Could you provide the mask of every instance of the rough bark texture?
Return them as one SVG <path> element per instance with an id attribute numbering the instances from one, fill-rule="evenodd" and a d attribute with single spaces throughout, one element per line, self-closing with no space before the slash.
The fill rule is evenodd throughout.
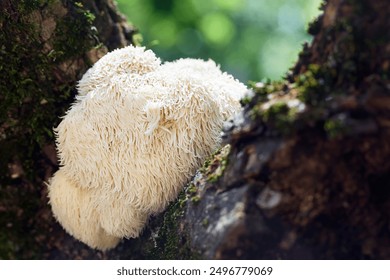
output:
<path id="1" fill-rule="evenodd" d="M 90 66 L 109 50 L 134 43 L 133 37 L 136 32 L 118 12 L 112 0 L 83 1 L 53 0 L 1 0 L 0 5 L 0 181 L 0 259 L 19 258 L 101 258 L 105 255 L 87 249 L 65 234 L 59 225 L 55 223 L 47 203 L 45 182 L 57 168 L 56 155 L 53 141 L 52 128 L 56 126 L 74 98 L 76 82 Z"/>
<path id="2" fill-rule="evenodd" d="M 390 54 L 390 8 L 387 1 L 351 1 L 329 0 L 324 7 L 324 15 L 311 25 L 310 31 L 315 37 L 313 44 L 305 47 L 298 62 L 285 83 L 255 84 L 252 97 L 242 101 L 246 104 L 243 114 L 225 128 L 225 142 L 231 145 L 231 151 L 225 160 L 217 160 L 193 183 L 198 186 L 196 203 L 189 201 L 183 221 L 187 225 L 190 243 L 202 258 L 338 259 L 390 259 L 390 182 L 390 84 L 389 80 Z M 222 175 L 214 173 L 220 173 L 222 165 L 224 170 Z"/>

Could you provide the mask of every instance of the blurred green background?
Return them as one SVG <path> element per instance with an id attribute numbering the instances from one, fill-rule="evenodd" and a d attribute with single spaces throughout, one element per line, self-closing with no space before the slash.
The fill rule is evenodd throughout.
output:
<path id="1" fill-rule="evenodd" d="M 320 12 L 319 7 L 322 0 L 117 0 L 119 9 L 140 31 L 143 37 L 143 45 L 151 49 L 164 61 L 169 61 L 183 57 L 190 57 L 207 59 L 211 58 L 221 65 L 221 69 L 232 74 L 244 83 L 269 78 L 273 80 L 278 80 L 292 67 L 304 42 L 312 39 L 306 32 L 307 26 Z"/>

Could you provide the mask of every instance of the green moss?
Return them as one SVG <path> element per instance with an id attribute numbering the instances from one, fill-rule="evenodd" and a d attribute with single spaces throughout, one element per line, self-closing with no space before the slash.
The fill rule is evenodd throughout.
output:
<path id="1" fill-rule="evenodd" d="M 209 224 L 209 220 L 206 218 L 205 217 L 202 221 L 202 225 L 203 227 L 207 227 Z"/>
<path id="2" fill-rule="evenodd" d="M 255 94 L 251 97 L 245 97 L 241 100 L 241 104 L 244 106 L 249 104 L 252 102 L 253 98 L 255 98 L 257 103 L 269 101 L 269 97 L 268 95 L 275 92 L 285 92 L 287 88 L 287 83 L 282 81 L 272 81 L 268 79 L 266 79 L 261 82 L 250 82 L 249 84 Z"/>
<path id="3" fill-rule="evenodd" d="M 96 16 L 83 7 L 82 3 L 76 1 L 74 4 L 69 6 L 69 12 L 70 16 L 65 17 L 57 23 L 57 27 L 55 33 L 55 37 L 54 48 L 51 53 L 51 56 L 54 61 L 63 61 L 86 52 L 87 51 L 101 44 L 100 43 L 97 34 L 97 29 L 92 26 Z M 80 38 L 84 38 L 81 41 Z"/>
<path id="4" fill-rule="evenodd" d="M 268 109 L 263 111 L 265 112 L 263 114 L 263 119 L 268 122 L 269 120 L 278 118 L 281 115 L 287 115 L 289 108 L 287 104 L 285 102 L 281 101 L 274 104 Z"/>
<path id="5" fill-rule="evenodd" d="M 92 26 L 94 16 L 89 12 L 71 1 L 47 0 L 23 0 L 14 2 L 13 10 L 5 9 L 0 16 L 0 67 L 2 75 L 0 83 L 0 206 L 5 207 L 6 211 L 0 215 L 0 259 L 15 258 L 40 258 L 41 250 L 35 239 L 40 233 L 32 218 L 41 206 L 41 187 L 45 172 L 42 153 L 42 147 L 48 143 L 53 143 L 53 129 L 58 123 L 71 103 L 76 92 L 75 87 L 76 77 L 69 78 L 66 71 L 62 72 L 59 69 L 60 62 L 75 59 L 84 64 L 85 68 L 79 71 L 87 70 L 88 62 L 85 56 L 85 52 L 96 45 L 95 31 Z M 56 19 L 56 26 L 51 38 L 46 42 L 42 42 L 40 16 L 55 10 L 51 4 L 60 7 L 64 4 L 69 12 L 61 19 Z M 23 170 L 22 177 L 15 178 L 9 171 L 9 164 L 16 162 Z M 48 46 L 55 46 L 51 52 L 45 51 Z M 31 233 L 26 239 L 26 232 Z M 15 221 L 11 226 L 10 221 Z"/>
<path id="6" fill-rule="evenodd" d="M 329 96 L 342 94 L 338 91 L 333 91 L 333 87 L 336 81 L 338 71 L 326 65 L 310 64 L 305 72 L 294 77 L 294 83 L 288 83 L 284 81 L 259 83 L 254 84 L 255 97 L 255 101 L 250 101 L 250 110 L 249 114 L 253 121 L 261 121 L 265 123 L 268 128 L 274 129 L 283 135 L 289 134 L 301 126 L 302 122 L 314 122 L 324 119 L 324 111 L 328 104 Z"/>
<path id="7" fill-rule="evenodd" d="M 199 195 L 196 195 L 191 197 L 191 202 L 195 203 L 196 204 L 200 202 L 200 198 L 201 199 Z"/>
<path id="8" fill-rule="evenodd" d="M 222 176 L 228 164 L 228 158 L 230 151 L 230 145 L 225 145 L 225 146 L 219 149 L 210 156 L 199 170 L 205 177 L 209 182 L 217 182 L 221 176 Z"/>
<path id="9" fill-rule="evenodd" d="M 42 0 L 22 0 L 17 2 L 17 10 L 22 14 L 26 14 L 38 9 L 42 7 L 52 1 Z"/>
<path id="10" fill-rule="evenodd" d="M 285 91 L 286 89 L 287 84 L 285 82 L 281 81 L 272 81 L 268 79 L 266 79 L 266 80 L 262 82 L 256 83 L 252 86 L 256 94 L 261 97 L 260 99 L 261 101 L 269 99 L 268 98 L 268 94 L 270 94 L 276 92 Z"/>
<path id="11" fill-rule="evenodd" d="M 308 105 L 313 106 L 317 106 L 324 102 L 326 97 L 330 91 L 330 87 L 334 84 L 334 79 L 336 75 L 335 71 L 327 67 L 322 67 L 316 64 L 311 64 L 306 72 L 295 77 L 295 85 L 298 92 L 298 99 Z"/>
<path id="12" fill-rule="evenodd" d="M 262 116 L 264 121 L 275 128 L 283 134 L 289 133 L 292 129 L 293 124 L 296 118 L 297 110 L 296 108 L 290 108 L 285 101 L 277 102 L 262 112 Z"/>
<path id="13" fill-rule="evenodd" d="M 348 130 L 344 123 L 340 120 L 334 119 L 329 119 L 325 121 L 324 125 L 324 129 L 330 139 L 334 139 L 339 137 L 345 134 L 347 131 Z"/>
<path id="14" fill-rule="evenodd" d="M 171 204 L 163 215 L 162 226 L 158 231 L 158 235 L 155 241 L 157 245 L 148 252 L 149 258 L 156 259 L 176 259 L 179 257 L 182 259 L 198 259 L 197 253 L 192 251 L 185 230 L 180 226 L 184 215 L 185 207 L 188 197 L 185 191 L 182 191 L 177 200 Z"/>
<path id="15" fill-rule="evenodd" d="M 254 119 L 262 115 L 262 111 L 263 111 L 261 108 L 264 103 L 269 101 L 270 95 L 271 94 L 278 94 L 282 95 L 286 93 L 287 93 L 288 88 L 288 84 L 286 82 L 282 81 L 274 81 L 266 80 L 263 82 L 253 83 L 252 86 L 255 94 L 254 96 L 255 100 L 255 104 L 251 104 L 252 106 L 252 110 L 251 115 L 253 119 Z"/>
<path id="16" fill-rule="evenodd" d="M 95 31 L 92 27 L 94 15 L 79 5 L 67 2 L 69 13 L 62 19 L 58 21 L 51 41 L 55 48 L 45 55 L 44 45 L 40 36 L 41 30 L 39 24 L 34 23 L 33 14 L 37 9 L 49 9 L 51 4 L 57 1 L 18 1 L 17 11 L 20 16 L 16 17 L 9 11 L 5 11 L 0 18 L 2 29 L 0 33 L 0 61 L 2 76 L 0 83 L 0 128 L 1 154 L 5 153 L 10 156 L 2 156 L 3 161 L 0 165 L 0 181 L 9 175 L 6 164 L 14 158 L 20 158 L 25 172 L 31 177 L 36 171 L 36 163 L 32 160 L 38 156 L 41 148 L 45 143 L 54 141 L 52 130 L 59 120 L 58 116 L 62 116 L 72 100 L 75 93 L 74 85 L 75 81 L 69 81 L 61 85 L 53 76 L 53 72 L 57 72 L 58 62 L 75 57 L 83 57 L 84 53 L 96 45 Z M 5 147 L 10 147 L 9 142 L 17 145 L 12 154 L 5 151 Z"/>
<path id="17" fill-rule="evenodd" d="M 3 144 L 7 147 L 7 142 L 23 142 L 18 144 L 21 154 L 31 155 L 36 144 L 41 144 L 43 139 L 48 138 L 45 130 L 50 127 L 48 121 L 38 122 L 44 118 L 44 112 L 38 105 L 41 98 L 48 97 L 45 88 L 49 86 L 50 82 L 42 79 L 42 76 L 49 71 L 50 67 L 46 59 L 40 55 L 38 50 L 41 48 L 37 33 L 34 26 L 22 20 L 16 21 L 11 17 L 6 15 L 3 24 L 7 26 L 0 34 L 1 49 L 0 62 L 2 69 L 3 76 L 0 82 L 0 92 L 2 92 L 0 107 L 0 124 L 3 129 L 0 133 L 3 140 Z M 1 170 L 0 173 L 3 179 L 7 175 L 7 170 Z M 46 116 L 52 121 L 52 116 Z M 30 146 L 32 138 L 33 145 Z M 19 151 L 14 154 L 18 155 Z M 10 158 L 4 160 L 10 160 Z"/>
<path id="18" fill-rule="evenodd" d="M 192 183 L 190 183 L 186 190 L 186 199 L 194 204 L 196 204 L 200 202 L 201 198 L 198 192 L 198 190 L 196 186 Z M 186 200 L 185 202 L 187 202 Z"/>
<path id="19" fill-rule="evenodd" d="M 245 106 L 249 104 L 252 99 L 252 98 L 248 96 L 245 96 L 240 100 L 241 106 Z"/>
<path id="20" fill-rule="evenodd" d="M 192 183 L 191 182 L 187 189 L 187 194 L 192 195 L 192 194 L 196 194 L 197 193 L 197 189 L 195 185 Z"/>

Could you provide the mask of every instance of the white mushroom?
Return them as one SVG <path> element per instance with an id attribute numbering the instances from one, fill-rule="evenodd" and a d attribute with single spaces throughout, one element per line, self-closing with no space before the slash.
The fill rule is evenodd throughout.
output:
<path id="1" fill-rule="evenodd" d="M 92 247 L 104 250 L 115 246 L 122 237 L 137 237 L 142 230 L 149 216 L 163 211 L 169 202 L 175 199 L 184 185 L 209 154 L 213 152 L 220 144 L 220 131 L 224 121 L 240 110 L 239 100 L 245 93 L 246 87 L 231 76 L 222 72 L 214 62 L 191 59 L 182 59 L 161 65 L 160 60 L 149 50 L 142 48 L 129 46 L 109 53 L 97 62 L 84 76 L 79 84 L 79 94 L 74 103 L 56 130 L 58 150 L 61 166 L 49 184 L 49 197 L 55 217 L 70 234 Z"/>
<path id="2" fill-rule="evenodd" d="M 78 187 L 64 176 L 63 172 L 60 169 L 55 175 L 51 181 L 50 190 L 50 202 L 54 215 L 61 223 L 68 233 L 76 237 L 81 241 L 95 248 L 108 249 L 116 246 L 119 242 L 120 238 L 107 234 L 98 221 L 99 221 L 99 214 L 96 210 L 92 197 L 93 196 L 90 190 Z"/>

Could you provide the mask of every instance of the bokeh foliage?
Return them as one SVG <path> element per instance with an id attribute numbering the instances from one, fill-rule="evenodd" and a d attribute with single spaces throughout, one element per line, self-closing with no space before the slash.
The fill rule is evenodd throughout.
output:
<path id="1" fill-rule="evenodd" d="M 172 60 L 182 57 L 211 58 L 221 64 L 222 69 L 231 73 L 245 83 L 249 80 L 259 80 L 264 78 L 277 79 L 281 78 L 294 63 L 304 41 L 310 41 L 311 37 L 306 32 L 307 26 L 319 13 L 320 0 L 206 0 L 117 0 L 119 8 L 139 29 L 144 39 L 143 45 L 151 48 L 164 60 Z"/>

